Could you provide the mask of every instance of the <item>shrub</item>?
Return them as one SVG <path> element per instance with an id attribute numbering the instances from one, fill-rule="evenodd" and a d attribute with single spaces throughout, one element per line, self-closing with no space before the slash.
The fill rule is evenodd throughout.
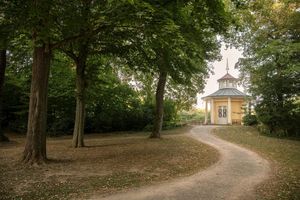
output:
<path id="1" fill-rule="evenodd" d="M 243 118 L 243 124 L 247 126 L 253 126 L 258 124 L 258 121 L 256 115 L 247 114 L 247 116 L 246 114 Z"/>

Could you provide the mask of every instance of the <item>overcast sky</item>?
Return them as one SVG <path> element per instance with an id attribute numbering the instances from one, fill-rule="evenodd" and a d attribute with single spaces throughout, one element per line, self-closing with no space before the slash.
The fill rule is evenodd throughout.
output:
<path id="1" fill-rule="evenodd" d="M 218 84 L 217 80 L 226 74 L 226 60 L 228 57 L 229 69 L 229 73 L 233 76 L 237 78 L 238 78 L 240 72 L 236 69 L 234 69 L 234 65 L 237 63 L 239 58 L 242 57 L 242 52 L 234 48 L 230 48 L 226 49 L 224 45 L 221 50 L 222 60 L 218 62 L 213 62 L 213 67 L 214 75 L 211 74 L 209 78 L 206 81 L 206 85 L 204 91 L 204 93 L 200 94 L 198 94 L 197 101 L 197 108 L 204 108 L 204 104 L 201 98 L 210 94 L 218 90 L 219 85 Z M 243 91 L 243 88 L 239 87 L 238 89 L 242 91 Z"/>

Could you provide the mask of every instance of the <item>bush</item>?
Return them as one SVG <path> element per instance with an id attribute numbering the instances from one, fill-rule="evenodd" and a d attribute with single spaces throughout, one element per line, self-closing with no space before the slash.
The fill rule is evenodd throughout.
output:
<path id="1" fill-rule="evenodd" d="M 167 130 L 182 126 L 183 125 L 176 123 L 178 122 L 173 121 L 169 122 L 171 121 L 164 121 L 162 126 L 162 130 Z M 151 132 L 153 129 L 153 124 L 150 124 L 146 125 L 143 129 L 143 131 Z"/>
<path id="2" fill-rule="evenodd" d="M 3 91 L 3 97 L 2 106 L 3 106 L 2 113 L 1 124 L 4 128 L 8 127 L 13 131 L 17 132 L 22 133 L 26 132 L 28 112 L 28 105 L 29 101 L 28 90 L 28 86 L 25 81 L 21 80 L 19 80 L 15 77 L 6 77 L 6 80 L 4 84 Z"/>
<path id="3" fill-rule="evenodd" d="M 258 124 L 258 121 L 256 115 L 254 115 L 248 114 L 244 116 L 242 120 L 243 120 L 243 124 L 247 126 L 253 126 Z"/>
<path id="4" fill-rule="evenodd" d="M 258 127 L 258 131 L 263 134 L 270 136 L 277 137 L 288 137 L 289 135 L 287 131 L 279 128 L 273 129 L 270 128 L 272 127 L 267 127 L 269 126 L 263 124 L 259 124 Z"/>
<path id="5" fill-rule="evenodd" d="M 166 99 L 164 102 L 164 112 L 162 129 L 165 130 L 171 129 L 179 126 L 178 121 L 178 116 L 176 106 L 176 102 L 170 99 Z M 153 123 L 155 115 L 155 105 L 152 103 L 148 103 L 143 105 L 144 107 L 144 121 L 147 122 L 146 126 L 144 126 L 143 130 L 146 131 L 152 131 L 153 129 Z"/>
<path id="6" fill-rule="evenodd" d="M 184 111 L 179 114 L 180 121 L 187 123 L 196 122 L 204 123 L 205 119 L 205 111 L 201 110 L 193 110 L 189 111 Z M 210 119 L 209 115 L 208 118 L 209 119 Z"/>
<path id="7" fill-rule="evenodd" d="M 259 124 L 257 127 L 259 132 L 263 134 L 270 135 L 270 131 L 268 127 L 267 126 L 263 124 Z"/>

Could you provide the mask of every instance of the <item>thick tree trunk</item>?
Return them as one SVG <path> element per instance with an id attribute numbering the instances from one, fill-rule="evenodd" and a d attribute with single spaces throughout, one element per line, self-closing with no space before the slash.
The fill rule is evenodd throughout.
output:
<path id="1" fill-rule="evenodd" d="M 31 164 L 39 164 L 45 162 L 47 158 L 46 153 L 46 136 L 47 114 L 47 105 L 48 83 L 50 64 L 51 54 L 46 45 L 39 47 L 34 47 L 33 57 L 32 76 L 30 97 L 29 110 L 27 131 L 27 135 L 26 140 L 25 149 L 23 153 L 23 162 Z"/>
<path id="2" fill-rule="evenodd" d="M 0 49 L 0 142 L 6 142 L 10 140 L 4 135 L 2 128 L 2 108 L 3 88 L 5 75 L 6 65 L 6 49 Z"/>
<path id="3" fill-rule="evenodd" d="M 76 112 L 75 121 L 72 144 L 74 148 L 80 147 L 84 147 L 84 136 L 85 116 L 85 78 L 84 74 L 85 68 L 85 64 L 80 63 L 82 62 L 77 62 L 76 65 Z M 86 62 L 85 60 L 84 63 Z"/>
<path id="4" fill-rule="evenodd" d="M 164 95 L 165 87 L 167 79 L 167 73 L 163 71 L 161 71 L 159 75 L 159 78 L 156 93 L 156 108 L 154 125 L 152 133 L 150 136 L 150 138 L 160 138 L 161 136 L 161 132 L 163 121 L 163 113 Z"/>

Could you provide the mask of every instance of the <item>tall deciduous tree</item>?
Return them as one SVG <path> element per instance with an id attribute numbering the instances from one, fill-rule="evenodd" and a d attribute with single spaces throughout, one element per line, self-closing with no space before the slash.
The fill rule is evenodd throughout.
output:
<path id="1" fill-rule="evenodd" d="M 85 36 L 77 40 L 72 42 L 66 47 L 61 49 L 75 62 L 76 68 L 76 105 L 75 120 L 74 125 L 72 147 L 84 147 L 84 140 L 83 133 L 84 135 L 85 112 L 85 100 L 86 80 L 85 76 L 88 58 L 90 47 L 91 42 L 92 42 L 91 38 L 86 37 L 93 37 L 93 35 L 88 35 L 90 36 Z M 91 19 L 91 15 L 92 1 L 78 1 L 76 7 L 78 8 L 73 12 L 76 12 L 75 20 L 77 20 L 78 24 L 77 26 L 66 27 L 64 28 L 68 30 L 63 30 L 63 32 L 68 32 L 68 34 L 72 34 L 77 31 L 77 34 L 83 35 L 91 29 L 96 27 L 91 27 L 90 23 Z"/>
<path id="2" fill-rule="evenodd" d="M 22 160 L 26 163 L 38 163 L 43 162 L 47 159 L 46 152 L 46 147 L 47 103 L 48 80 L 50 68 L 51 52 L 50 41 L 50 37 L 47 32 L 51 30 L 48 24 L 51 24 L 50 11 L 53 9 L 50 1 L 45 1 L 42 0 L 38 1 L 33 1 L 29 4 L 30 8 L 29 13 L 33 14 L 33 23 L 31 27 L 32 40 L 33 44 L 33 57 L 32 74 L 30 94 L 30 98 L 28 120 L 26 142 Z"/>
<path id="3" fill-rule="evenodd" d="M 94 75 L 87 73 L 88 63 L 90 57 L 94 55 L 100 57 L 105 54 L 124 55 L 124 50 L 129 48 L 125 41 L 134 36 L 136 32 L 136 27 L 133 27 L 137 19 L 137 10 L 130 1 L 81 1 L 77 1 L 74 18 L 69 18 L 69 25 L 73 20 L 77 21 L 77 25 L 63 27 L 62 33 L 68 35 L 77 34 L 85 36 L 71 42 L 67 45 L 61 48 L 70 58 L 74 60 L 76 67 L 76 110 L 72 146 L 75 147 L 83 147 L 84 145 L 85 111 L 87 79 Z M 75 9 L 75 8 L 69 7 L 69 9 Z M 130 20 L 127 19 L 130 15 Z"/>
<path id="4" fill-rule="evenodd" d="M 22 159 L 24 163 L 37 164 L 47 161 L 46 145 L 47 107 L 48 81 L 50 68 L 51 54 L 53 49 L 65 43 L 82 36 L 78 35 L 67 38 L 59 34 L 57 23 L 64 21 L 61 19 L 68 16 L 72 16 L 72 12 L 67 13 L 63 13 L 65 4 L 62 4 L 58 1 L 41 0 L 23 1 L 16 0 L 12 1 L 4 1 L 5 11 L 13 23 L 21 24 L 18 30 L 29 35 L 32 42 L 33 53 L 32 60 L 33 60 L 32 69 L 30 97 L 28 120 L 26 142 Z M 67 5 L 75 3 L 71 2 Z"/>
<path id="5" fill-rule="evenodd" d="M 4 134 L 2 128 L 2 96 L 3 96 L 2 93 L 4 81 L 5 76 L 6 62 L 6 49 L 2 48 L 0 48 L 0 142 L 3 141 L 9 141 L 7 137 Z"/>
<path id="6" fill-rule="evenodd" d="M 6 53 L 7 55 L 8 42 L 11 29 L 11 24 L 9 20 L 9 17 L 6 16 L 6 14 L 1 8 L 0 11 L 2 10 L 2 15 L 0 19 L 0 142 L 3 141 L 9 141 L 9 140 L 4 134 L 2 128 L 2 110 L 3 98 L 2 100 L 3 94 L 3 88 L 5 76 L 5 73 L 7 65 L 7 58 Z M 0 6 L 5 6 L 2 4 L 0 4 Z"/>
<path id="7" fill-rule="evenodd" d="M 257 100 L 255 109 L 259 120 L 267 127 L 267 131 L 273 134 L 288 135 L 300 135 L 300 129 L 299 123 L 300 115 L 299 105 L 300 85 L 300 37 L 299 23 L 300 19 L 299 3 L 295 1 L 288 1 L 282 0 L 278 1 L 268 0 L 251 1 L 248 8 L 243 11 L 243 20 L 245 27 L 245 31 L 241 33 L 241 38 L 245 47 L 244 54 L 245 58 L 239 60 L 239 65 L 244 79 L 248 84 L 248 89 Z"/>
<path id="8" fill-rule="evenodd" d="M 147 50 L 151 54 L 144 53 L 149 60 L 148 65 L 157 76 L 158 80 L 156 92 L 156 115 L 154 123 L 153 131 L 150 138 L 159 138 L 162 126 L 163 114 L 163 103 L 166 83 L 169 76 L 176 84 L 190 85 L 199 84 L 198 89 L 203 88 L 204 82 L 204 78 L 208 73 L 208 67 L 207 62 L 211 60 L 216 59 L 218 55 L 219 43 L 216 36 L 219 34 L 224 34 L 230 23 L 230 16 L 226 9 L 225 5 L 222 1 L 214 0 L 216 1 L 201 0 L 197 1 L 174 1 L 148 2 L 152 8 L 148 25 L 144 33 L 143 41 Z M 201 81 L 192 82 L 195 78 Z"/>

